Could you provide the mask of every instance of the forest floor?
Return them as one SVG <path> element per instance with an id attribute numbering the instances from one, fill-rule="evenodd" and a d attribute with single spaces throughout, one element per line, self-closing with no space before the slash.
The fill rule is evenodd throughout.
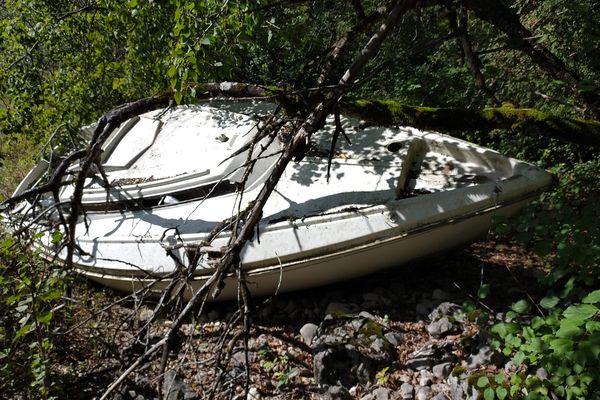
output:
<path id="1" fill-rule="evenodd" d="M 424 379 L 431 389 L 424 398 L 430 398 L 438 392 L 450 397 L 447 375 L 424 378 L 424 372 L 406 368 L 407 360 L 427 344 L 450 346 L 451 358 L 440 357 L 439 362 L 449 361 L 453 371 L 467 367 L 469 348 L 464 344 L 475 339 L 482 327 L 477 318 L 481 310 L 487 310 L 492 317 L 506 310 L 512 302 L 527 296 L 539 298 L 537 279 L 545 273 L 544 262 L 524 247 L 488 240 L 414 263 L 366 277 L 319 288 L 283 294 L 264 300 L 253 316 L 248 348 L 251 394 L 258 398 L 334 398 L 315 382 L 315 374 L 324 374 L 315 365 L 317 349 L 312 341 L 317 339 L 332 315 L 360 315 L 384 327 L 379 331 L 394 335 L 392 354 L 384 360 L 386 364 L 372 365 L 368 383 L 358 378 L 346 385 L 351 398 L 363 399 L 376 387 L 384 387 L 390 398 L 413 398 L 400 393 L 411 385 L 416 399 Z M 124 303 L 107 308 L 103 313 L 92 316 L 90 310 L 97 309 L 111 297 L 100 294 L 99 286 L 86 292 L 86 300 L 73 310 L 81 322 L 91 317 L 94 323 L 82 323 L 64 342 L 57 345 L 64 356 L 57 366 L 71 377 L 64 382 L 66 398 L 92 398 L 98 395 L 115 376 L 120 367 L 118 343 L 128 343 L 133 338 L 129 332 L 142 325 L 150 312 L 152 305 Z M 189 398 L 205 398 L 210 391 L 219 373 L 212 362 L 228 321 L 238 307 L 232 303 L 214 303 L 208 305 L 199 319 L 183 326 L 179 352 L 169 359 L 170 380 L 180 381 L 180 389 Z M 459 306 L 462 314 L 461 330 L 434 340 L 428 332 L 429 312 L 442 302 L 450 302 Z M 121 399 L 155 398 L 157 382 L 165 383 L 163 377 L 157 377 L 158 362 L 153 362 L 134 375 L 117 397 Z M 232 358 L 216 397 L 242 398 L 245 372 L 245 355 L 239 346 L 232 350 Z M 483 285 L 489 285 L 489 294 L 482 299 L 477 295 Z M 162 320 L 155 333 L 157 338 L 161 329 L 169 325 L 170 321 Z M 475 368 L 481 370 L 501 368 L 497 365 L 479 365 Z M 114 321 L 122 321 L 122 326 L 115 326 Z M 319 327 L 311 333 L 310 326 Z"/>

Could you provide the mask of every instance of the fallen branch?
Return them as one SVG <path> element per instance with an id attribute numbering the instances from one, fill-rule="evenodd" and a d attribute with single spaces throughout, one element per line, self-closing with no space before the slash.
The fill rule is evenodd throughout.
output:
<path id="1" fill-rule="evenodd" d="M 560 140 L 586 146 L 600 146 L 600 121 L 569 118 L 547 114 L 534 109 L 516 108 L 508 106 L 484 108 L 480 110 L 473 110 L 450 108 L 439 108 L 411 106 L 390 100 L 355 100 L 342 102 L 341 109 L 344 114 L 362 119 L 372 124 L 387 126 L 408 126 L 444 132 L 487 131 L 495 129 L 509 129 L 517 133 L 551 137 Z"/>

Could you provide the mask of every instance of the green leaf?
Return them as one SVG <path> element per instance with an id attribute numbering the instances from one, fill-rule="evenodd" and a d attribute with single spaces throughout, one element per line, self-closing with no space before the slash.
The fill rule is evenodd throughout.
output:
<path id="1" fill-rule="evenodd" d="M 530 310 L 531 306 L 529 302 L 526 300 L 522 299 L 511 305 L 511 309 L 520 314 L 526 313 L 526 312 Z"/>
<path id="2" fill-rule="evenodd" d="M 508 393 L 508 390 L 505 388 L 501 386 L 500 386 L 496 388 L 496 396 L 497 396 L 499 400 L 503 400 L 507 397 Z"/>
<path id="3" fill-rule="evenodd" d="M 176 75 L 177 71 L 177 69 L 175 65 L 171 65 L 167 72 L 167 76 L 170 77 L 174 77 Z"/>
<path id="4" fill-rule="evenodd" d="M 18 330 L 12 340 L 15 342 L 25 335 L 29 332 L 32 326 L 32 324 L 25 324 Z"/>
<path id="5" fill-rule="evenodd" d="M 487 400 L 494 400 L 495 396 L 495 393 L 493 389 L 488 387 L 488 388 L 485 389 L 484 394 L 484 399 Z"/>
<path id="6" fill-rule="evenodd" d="M 512 385 L 510 389 L 510 396 L 513 397 L 520 391 L 520 387 L 516 385 Z"/>
<path id="7" fill-rule="evenodd" d="M 588 321 L 585 325 L 586 332 L 591 333 L 600 331 L 600 321 Z"/>
<path id="8" fill-rule="evenodd" d="M 560 327 L 556 333 L 556 336 L 560 338 L 572 338 L 581 334 L 582 330 L 580 327 L 584 322 L 580 320 L 571 319 L 567 319 L 562 321 Z"/>
<path id="9" fill-rule="evenodd" d="M 52 320 L 53 314 L 51 311 L 48 312 L 40 316 L 38 316 L 37 321 L 39 323 L 43 324 L 47 324 Z"/>
<path id="10" fill-rule="evenodd" d="M 593 303 L 599 303 L 600 301 L 600 289 L 592 292 L 582 299 L 582 303 L 592 304 Z"/>
<path id="11" fill-rule="evenodd" d="M 177 104 L 181 104 L 182 99 L 183 97 L 183 93 L 180 91 L 176 91 L 174 95 L 174 98 Z"/>
<path id="12" fill-rule="evenodd" d="M 491 284 L 482 284 L 478 291 L 478 298 L 481 299 L 485 299 L 489 295 L 491 286 L 489 285 Z"/>
<path id="13" fill-rule="evenodd" d="M 479 387 L 481 388 L 489 386 L 490 382 L 488 377 L 484 375 L 484 376 L 479 377 L 476 383 L 477 387 Z"/>
<path id="14" fill-rule="evenodd" d="M 560 300 L 560 298 L 556 296 L 548 296 L 543 298 L 540 302 L 540 306 L 546 309 L 551 309 L 555 307 L 558 303 Z"/>
<path id="15" fill-rule="evenodd" d="M 503 373 L 498 373 L 497 375 L 496 373 L 494 380 L 497 384 L 501 384 L 505 381 L 506 377 Z"/>
<path id="16" fill-rule="evenodd" d="M 40 296 L 40 298 L 44 301 L 50 301 L 59 299 L 62 295 L 62 291 L 57 289 L 54 289 L 47 292 Z"/>
<path id="17" fill-rule="evenodd" d="M 512 375 L 510 380 L 513 385 L 520 385 L 522 383 L 522 379 L 521 378 L 518 374 L 513 374 L 515 375 Z"/>
<path id="18" fill-rule="evenodd" d="M 137 6 L 138 4 L 138 0 L 129 0 L 129 7 L 133 8 Z"/>
<path id="19" fill-rule="evenodd" d="M 519 329 L 519 325 L 516 323 L 506 323 L 502 322 L 495 325 L 491 328 L 491 332 L 496 334 L 503 338 L 507 336 L 508 334 L 512 334 L 516 333 Z"/>
<path id="20" fill-rule="evenodd" d="M 598 312 L 598 308 L 596 306 L 589 304 L 581 304 L 577 305 L 573 305 L 569 307 L 562 313 L 565 318 L 573 319 L 586 320 L 592 317 Z"/>
<path id="21" fill-rule="evenodd" d="M 525 360 L 526 357 L 524 353 L 520 351 L 516 353 L 513 360 L 516 366 L 517 365 L 522 365 Z"/>
<path id="22" fill-rule="evenodd" d="M 54 232 L 53 230 L 51 237 L 52 237 L 51 242 L 52 240 L 52 244 L 56 245 L 60 243 L 63 237 L 63 235 L 60 231 L 56 230 Z M 114 87 L 114 80 L 113 82 L 113 89 Z"/>
<path id="23" fill-rule="evenodd" d="M 551 341 L 550 346 L 557 356 L 563 355 L 571 352 L 573 348 L 573 341 L 569 339 L 565 338 L 560 338 Z"/>
<path id="24" fill-rule="evenodd" d="M 532 329 L 537 330 L 543 326 L 546 325 L 546 322 L 544 318 L 537 316 L 531 320 L 531 324 L 530 324 Z"/>

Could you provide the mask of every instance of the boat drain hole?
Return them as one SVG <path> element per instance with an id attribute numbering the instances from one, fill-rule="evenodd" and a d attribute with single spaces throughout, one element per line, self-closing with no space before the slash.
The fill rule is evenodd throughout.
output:
<path id="1" fill-rule="evenodd" d="M 387 145 L 387 150 L 393 153 L 395 153 L 399 151 L 403 146 L 402 142 L 392 142 Z"/>

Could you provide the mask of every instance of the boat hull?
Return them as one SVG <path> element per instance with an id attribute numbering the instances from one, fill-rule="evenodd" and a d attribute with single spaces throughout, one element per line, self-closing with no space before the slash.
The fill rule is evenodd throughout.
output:
<path id="1" fill-rule="evenodd" d="M 496 216 L 510 216 L 519 210 L 533 198 L 529 197 L 510 204 L 500 205 L 485 210 L 418 228 L 400 235 L 343 251 L 293 262 L 268 266 L 246 271 L 246 279 L 252 296 L 269 296 L 279 293 L 315 287 L 356 278 L 412 262 L 419 259 L 473 242 L 485 236 L 489 231 Z M 106 274 L 90 271 L 84 268 L 77 271 L 91 280 L 113 289 L 123 292 L 134 292 L 147 288 L 155 295 L 161 295 L 171 280 L 147 279 L 141 277 Z M 230 274 L 225 280 L 225 286 L 216 299 L 209 298 L 209 300 L 231 300 L 236 298 L 238 293 L 238 278 Z M 207 282 L 210 275 L 195 276 L 189 283 L 190 287 L 185 293 L 188 299 Z"/>
<path id="2" fill-rule="evenodd" d="M 477 240 L 489 230 L 495 215 L 510 215 L 552 184 L 552 177 L 540 168 L 459 139 L 406 127 L 363 127 L 359 121 L 342 117 L 341 124 L 353 140 L 336 144 L 335 152 L 331 153 L 331 136 L 337 128 L 333 118 L 328 119 L 323 129 L 312 135 L 310 151 L 300 161 L 289 163 L 263 208 L 255 235 L 245 243 L 239 255 L 251 294 L 259 296 L 328 284 L 376 272 Z M 175 109 L 158 120 L 155 114 L 144 115 L 118 129 L 105 148 L 108 180 L 92 176 L 85 183 L 82 204 L 86 212 L 77 222 L 76 248 L 71 260 L 78 271 L 93 280 L 120 291 L 133 292 L 146 288 L 158 295 L 170 284 L 169 279 L 193 265 L 196 270 L 188 283 L 187 298 L 209 282 L 222 253 L 231 241 L 232 227 L 219 231 L 220 224 L 251 204 L 266 185 L 286 139 L 265 137 L 255 146 L 248 146 L 257 130 L 252 114 L 259 109 L 253 103 L 244 113 L 230 109 L 230 102 Z M 68 252 L 54 248 L 54 233 L 61 229 L 52 198 L 47 199 L 49 214 L 39 244 L 51 255 L 66 260 Z M 228 276 L 219 299 L 234 299 L 238 292 L 236 276 Z M 41 179 L 45 168 L 37 168 L 18 189 L 17 194 Z M 67 184 L 59 197 L 66 202 L 71 199 L 73 188 Z M 27 203 L 20 213 L 35 212 L 36 205 Z M 249 156 L 256 161 L 248 171 L 242 167 Z M 243 193 L 238 192 L 243 179 Z"/>

